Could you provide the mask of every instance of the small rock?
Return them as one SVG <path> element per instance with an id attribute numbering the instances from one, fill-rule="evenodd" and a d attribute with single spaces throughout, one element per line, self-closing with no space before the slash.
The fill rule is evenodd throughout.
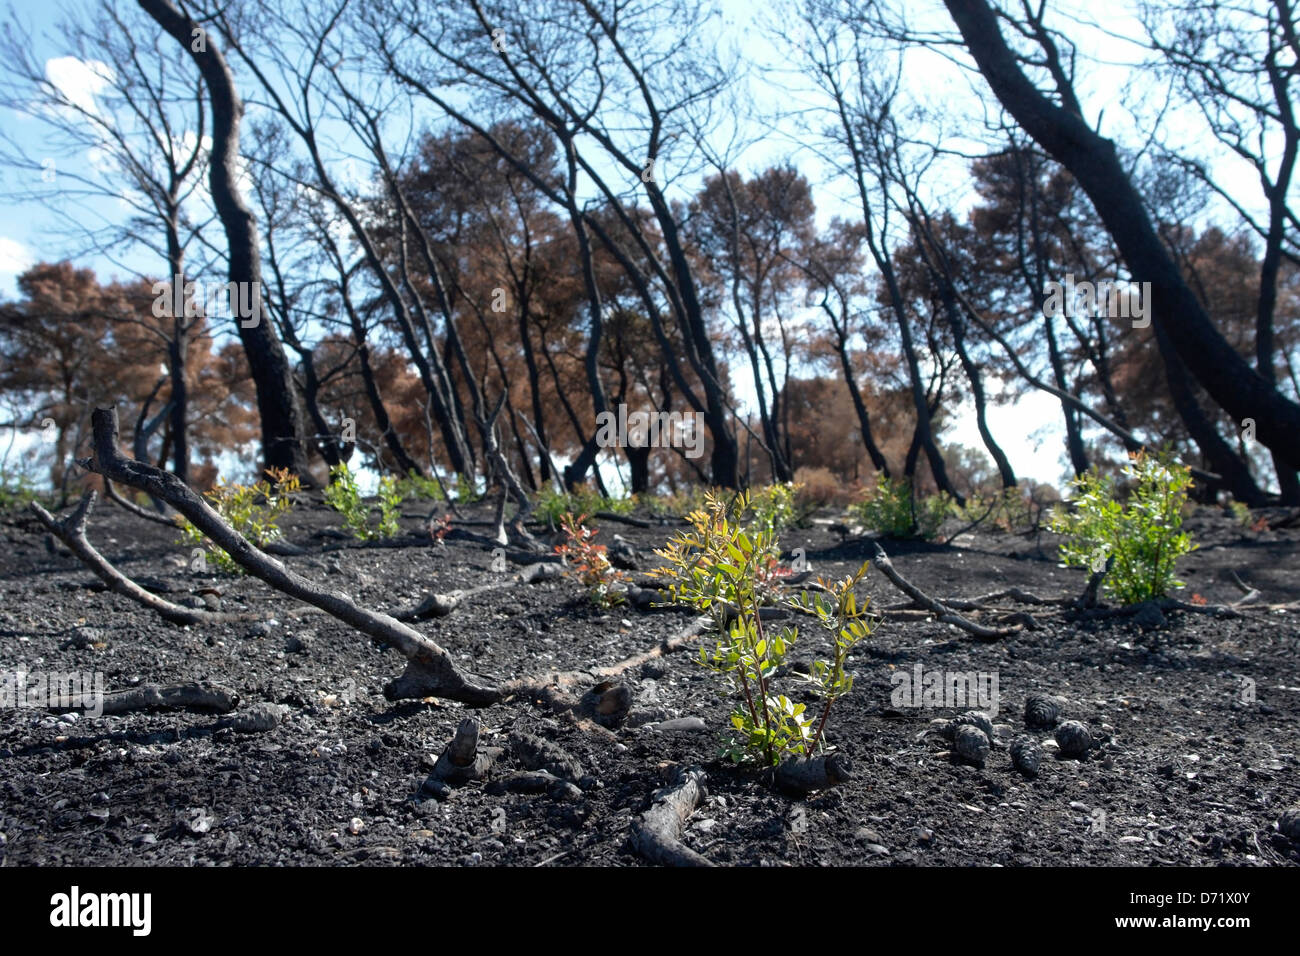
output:
<path id="1" fill-rule="evenodd" d="M 235 730 L 246 733 L 260 733 L 274 730 L 279 724 L 289 709 L 283 705 L 263 702 L 253 705 L 235 715 L 231 720 L 230 726 Z"/>
<path id="2" fill-rule="evenodd" d="M 359 834 L 365 827 L 364 821 L 361 818 L 355 817 L 351 819 L 347 828 L 349 833 L 353 835 Z"/>
<path id="3" fill-rule="evenodd" d="M 865 850 L 871 854 L 881 856 L 890 855 L 890 850 L 886 847 L 877 843 L 867 843 L 864 847 Z"/>
<path id="4" fill-rule="evenodd" d="M 990 741 L 987 735 L 978 727 L 968 724 L 957 725 L 954 737 L 954 750 L 960 758 L 978 766 L 983 766 L 990 750 Z"/>
<path id="5" fill-rule="evenodd" d="M 245 638 L 255 639 L 270 636 L 273 631 L 272 624 L 268 621 L 261 621 L 252 625 L 245 634 Z"/>
<path id="6" fill-rule="evenodd" d="M 1300 843 L 1300 805 L 1286 809 L 1281 815 L 1278 822 L 1280 832 L 1293 841 Z"/>
<path id="7" fill-rule="evenodd" d="M 607 549 L 606 556 L 610 564 L 619 569 L 627 571 L 639 570 L 639 561 L 636 549 L 630 542 L 618 535 L 614 535 Z"/>
<path id="8" fill-rule="evenodd" d="M 704 731 L 708 729 L 704 720 L 697 716 L 690 716 L 672 719 L 649 725 L 649 729 L 662 732 L 684 731 L 691 732 Z"/>
<path id="9" fill-rule="evenodd" d="M 877 831 L 866 827 L 862 827 L 857 830 L 854 835 L 854 841 L 876 844 L 881 844 L 881 838 Z"/>
<path id="10" fill-rule="evenodd" d="M 295 654 L 302 654 L 307 653 L 310 648 L 310 641 L 304 636 L 292 635 L 286 639 L 285 646 L 286 653 Z"/>
<path id="11" fill-rule="evenodd" d="M 1073 720 L 1063 722 L 1057 729 L 1054 736 L 1062 756 L 1069 757 L 1082 757 L 1095 746 L 1093 735 L 1087 726 L 1081 722 Z"/>
<path id="12" fill-rule="evenodd" d="M 190 832 L 196 835 L 208 833 L 216 822 L 215 817 L 204 808 L 195 807 L 189 809 L 181 819 L 181 825 Z"/>

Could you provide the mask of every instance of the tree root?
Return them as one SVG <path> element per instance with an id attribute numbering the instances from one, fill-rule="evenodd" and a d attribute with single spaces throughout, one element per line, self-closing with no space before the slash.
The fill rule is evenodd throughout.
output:
<path id="1" fill-rule="evenodd" d="M 678 867 L 707 867 L 713 865 L 709 860 L 679 841 L 686 822 L 698 806 L 707 798 L 706 777 L 702 770 L 678 768 L 673 784 L 669 787 L 655 792 L 651 808 L 639 816 L 632 826 L 631 846 L 641 856 L 654 865 Z"/>

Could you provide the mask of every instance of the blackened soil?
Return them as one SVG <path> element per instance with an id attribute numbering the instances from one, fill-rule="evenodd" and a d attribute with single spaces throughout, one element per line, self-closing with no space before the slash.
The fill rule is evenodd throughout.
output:
<path id="1" fill-rule="evenodd" d="M 75 718 L 20 708 L 0 711 L 0 859 L 12 865 L 321 864 L 640 865 L 628 846 L 630 824 L 680 763 L 705 768 L 711 796 L 690 821 L 685 842 L 718 864 L 1295 865 L 1300 849 L 1277 831 L 1280 812 L 1299 801 L 1300 629 L 1295 611 L 1234 620 L 1171 611 L 1163 625 L 1143 630 L 1131 618 L 1071 624 L 1059 619 L 1001 641 L 979 642 L 933 620 L 886 621 L 851 659 L 856 688 L 831 714 L 829 737 L 855 764 L 852 782 L 805 800 L 790 799 L 718 757 L 729 706 L 691 650 L 651 661 L 626 675 L 642 715 L 703 718 L 705 731 L 661 731 L 642 725 L 600 734 L 524 699 L 481 710 L 485 745 L 505 747 L 512 732 L 535 732 L 562 748 L 580 765 L 581 797 L 502 792 L 501 781 L 521 767 L 507 748 L 488 780 L 457 788 L 443 801 L 420 793 L 427 771 L 467 709 L 440 701 L 389 703 L 379 689 L 402 670 L 402 658 L 324 616 L 294 617 L 292 602 L 253 579 L 189 572 L 189 554 L 170 531 L 102 505 L 91 523 L 90 538 L 122 570 L 179 603 L 215 585 L 223 610 L 266 613 L 270 623 L 177 627 L 103 588 L 25 514 L 0 522 L 0 670 L 102 672 L 108 691 L 146 682 L 214 681 L 236 689 L 242 710 L 264 701 L 288 706 L 281 725 L 266 733 L 238 734 L 221 714 L 179 711 Z M 651 647 L 689 622 L 687 614 L 593 609 L 578 584 L 563 579 L 502 591 L 421 626 L 469 670 L 492 679 L 609 664 Z M 285 521 L 286 537 L 308 553 L 283 560 L 298 571 L 379 610 L 394 610 L 429 594 L 493 581 L 490 550 L 464 541 L 433 549 L 414 510 L 403 521 L 410 537 L 404 547 L 357 547 L 324 533 L 337 525 L 332 512 L 305 506 Z M 970 597 L 1015 584 L 1054 597 L 1080 591 L 1082 573 L 1057 567 L 1053 538 L 980 532 L 955 546 L 887 544 L 898 569 L 936 596 Z M 1252 533 L 1209 510 L 1189 522 L 1202 548 L 1184 560 L 1185 592 L 1213 603 L 1239 599 L 1232 571 L 1271 604 L 1300 600 L 1300 534 L 1294 531 Z M 929 724 L 958 710 L 899 707 L 891 674 L 975 672 L 998 677 L 998 742 L 982 769 L 953 761 Z M 1104 744 L 1086 761 L 1046 756 L 1036 780 L 1013 770 L 1005 744 L 1024 730 L 1023 704 L 1031 692 L 1064 695 L 1068 717 L 1084 720 Z M 873 554 L 870 542 L 848 542 L 817 526 L 784 535 L 785 548 L 803 547 L 817 572 L 829 576 L 850 572 Z M 636 545 L 647 565 L 671 529 L 604 524 L 600 541 L 619 533 Z M 873 570 L 866 590 L 882 606 L 901 597 Z M 800 654 L 822 650 L 809 630 Z"/>

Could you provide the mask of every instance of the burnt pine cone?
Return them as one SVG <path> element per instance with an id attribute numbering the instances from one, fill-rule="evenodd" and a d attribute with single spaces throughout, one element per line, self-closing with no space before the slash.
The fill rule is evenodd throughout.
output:
<path id="1" fill-rule="evenodd" d="M 1050 728 L 1056 725 L 1060 719 L 1062 712 L 1062 707 L 1057 699 L 1044 695 L 1033 694 L 1026 698 L 1024 718 L 1027 726 L 1032 727 Z"/>
<path id="2" fill-rule="evenodd" d="M 1062 723 L 1056 729 L 1055 738 L 1062 755 L 1068 757 L 1078 757 L 1082 756 L 1095 746 L 1093 735 L 1087 726 L 1079 721 L 1070 720 Z"/>
<path id="3" fill-rule="evenodd" d="M 970 724 L 963 724 L 956 727 L 954 738 L 954 749 L 959 757 L 978 766 L 983 766 L 990 750 L 990 742 L 988 736 L 977 727 Z"/>
<path id="4" fill-rule="evenodd" d="M 1037 739 L 1030 735 L 1021 735 L 1010 744 L 1010 754 L 1013 766 L 1025 776 L 1033 777 L 1038 775 L 1041 758 L 1041 751 Z"/>
<path id="5" fill-rule="evenodd" d="M 972 710 L 962 714 L 952 720 L 954 734 L 958 727 L 965 725 L 975 727 L 983 732 L 991 742 L 994 736 L 992 723 L 989 717 L 984 713 Z"/>

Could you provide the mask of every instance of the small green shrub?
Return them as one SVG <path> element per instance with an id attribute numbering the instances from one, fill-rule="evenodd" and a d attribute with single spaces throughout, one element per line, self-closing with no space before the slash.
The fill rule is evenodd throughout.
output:
<path id="1" fill-rule="evenodd" d="M 436 502 L 445 500 L 444 494 L 437 480 L 433 476 L 421 475 L 413 470 L 404 478 L 399 480 L 398 484 L 404 499 L 424 500 Z"/>
<path id="2" fill-rule="evenodd" d="M 0 511 L 10 511 L 26 508 L 32 502 L 40 499 L 36 484 L 28 473 L 20 472 L 10 472 L 0 471 Z"/>
<path id="3" fill-rule="evenodd" d="M 650 515 L 659 518 L 682 518 L 696 511 L 706 507 L 706 499 L 711 492 L 722 494 L 721 490 L 692 485 L 685 490 L 667 494 L 647 495 L 642 497 L 641 504 Z"/>
<path id="4" fill-rule="evenodd" d="M 571 493 L 557 491 L 553 488 L 547 488 L 538 493 L 534 510 L 539 520 L 545 521 L 550 528 L 556 528 L 565 514 L 578 514 L 591 515 L 600 512 L 608 512 L 620 515 L 630 515 L 635 511 L 638 503 L 636 497 L 611 498 L 600 495 L 597 491 L 581 488 Z"/>
<path id="5" fill-rule="evenodd" d="M 358 540 L 388 539 L 399 534 L 400 505 L 404 496 L 403 484 L 390 476 L 382 477 L 377 488 L 376 504 L 379 510 L 379 523 L 374 529 L 370 525 L 370 508 L 363 499 L 353 474 L 345 462 L 330 468 L 331 481 L 325 492 L 325 502 L 343 517 L 344 525 Z"/>
<path id="6" fill-rule="evenodd" d="M 775 483 L 752 491 L 749 498 L 750 505 L 756 526 L 772 533 L 777 534 L 797 523 L 800 517 L 797 507 L 797 498 L 802 487 L 799 483 L 790 482 L 786 483 Z"/>
<path id="7" fill-rule="evenodd" d="M 1017 487 L 981 494 L 972 494 L 963 506 L 953 506 L 952 513 L 963 525 L 978 522 L 985 527 L 1011 533 L 1030 530 L 1035 527 L 1039 510 L 1031 493 Z"/>
<path id="8" fill-rule="evenodd" d="M 615 586 L 624 579 L 622 573 L 612 567 L 608 560 L 606 546 L 593 543 L 599 529 L 584 526 L 586 515 L 575 515 L 566 512 L 559 520 L 566 535 L 566 542 L 556 546 L 555 552 L 565 559 L 566 574 L 576 576 L 587 589 L 589 597 L 593 604 L 606 609 L 622 603 L 625 597 Z"/>
<path id="9" fill-rule="evenodd" d="M 865 497 L 850 507 L 850 513 L 859 524 L 892 538 L 916 538 L 924 540 L 933 539 L 952 510 L 952 500 L 945 494 L 940 493 L 917 501 L 911 482 L 905 479 L 890 479 L 878 474 L 875 486 L 867 490 Z"/>
<path id="10" fill-rule="evenodd" d="M 285 469 L 270 469 L 264 474 L 268 477 L 254 485 L 220 484 L 204 494 L 214 509 L 238 532 L 261 549 L 281 536 L 277 522 L 293 507 L 293 495 L 300 490 L 300 479 Z M 227 573 L 242 574 L 243 570 L 226 551 L 209 541 L 201 531 L 186 519 L 176 516 L 183 536 L 181 541 L 188 546 L 202 546 L 220 570 Z"/>
<path id="11" fill-rule="evenodd" d="M 467 476 L 458 474 L 452 487 L 450 493 L 459 504 L 471 504 L 483 499 L 483 494 L 479 490 L 474 480 Z"/>
<path id="12" fill-rule="evenodd" d="M 1197 547 L 1182 529 L 1182 514 L 1192 482 L 1190 469 L 1173 461 L 1168 454 L 1156 455 L 1141 453 L 1134 455 L 1121 473 L 1134 484 L 1125 504 L 1118 499 L 1115 478 L 1091 471 L 1073 480 L 1072 511 L 1060 507 L 1053 516 L 1051 529 L 1067 538 L 1059 548 L 1065 565 L 1100 570 L 1111 557 L 1114 562 L 1104 581 L 1105 593 L 1125 606 L 1166 596 L 1171 589 L 1184 587 L 1184 583 L 1174 577 L 1177 559 Z"/>
<path id="13" fill-rule="evenodd" d="M 804 595 L 789 604 L 815 616 L 834 641 L 832 661 L 815 661 L 807 678 L 824 702 L 819 714 L 809 712 L 806 704 L 794 702 L 778 688 L 778 671 L 798 638 L 797 627 L 785 625 L 769 633 L 762 620 L 763 576 L 780 550 L 772 531 L 745 521 L 750 499 L 743 493 L 732 500 L 711 492 L 704 508 L 688 515 L 690 529 L 676 534 L 658 554 L 669 564 L 653 573 L 666 580 L 672 600 L 713 614 L 718 641 L 712 652 L 701 649 L 700 664 L 723 676 L 736 702 L 730 717 L 732 731 L 723 754 L 733 761 L 775 766 L 788 756 L 812 755 L 824 747 L 824 731 L 832 703 L 850 691 L 853 679 L 843 670 L 849 651 L 871 632 L 865 606 L 859 607 L 853 590 L 867 568 L 828 587 L 829 594 Z"/>

